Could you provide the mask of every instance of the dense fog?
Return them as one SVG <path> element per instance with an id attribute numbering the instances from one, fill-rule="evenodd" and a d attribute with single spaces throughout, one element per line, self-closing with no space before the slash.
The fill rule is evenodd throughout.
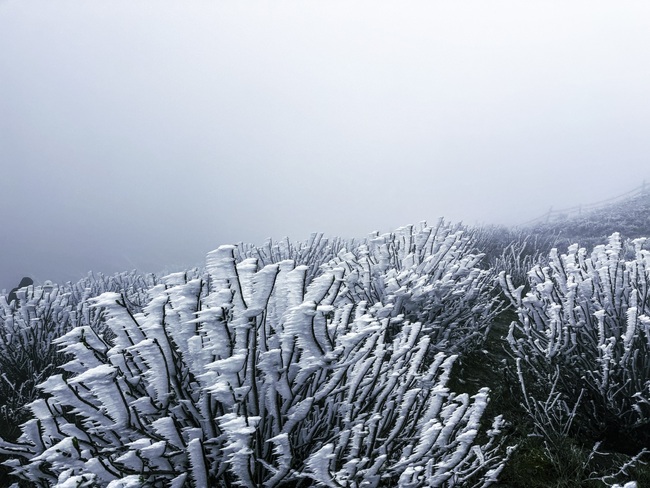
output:
<path id="1" fill-rule="evenodd" d="M 251 2 L 112 2 L 104 4 L 82 2 L 4 1 L 0 3 L 0 202 L 3 216 L 0 234 L 0 290 L 15 287 L 24 274 L 37 282 L 76 280 L 91 270 L 109 273 L 133 268 L 158 272 L 202 263 L 206 253 L 224 243 L 249 242 L 261 244 L 267 237 L 305 239 L 314 231 L 351 238 L 441 216 L 455 222 L 519 224 L 555 208 L 592 203 L 637 187 L 647 175 L 650 65 L 649 5 L 645 2 L 514 2 Z"/>

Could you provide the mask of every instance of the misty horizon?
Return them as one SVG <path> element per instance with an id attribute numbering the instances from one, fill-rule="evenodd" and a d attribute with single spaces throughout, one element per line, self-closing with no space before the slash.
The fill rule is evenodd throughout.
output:
<path id="1" fill-rule="evenodd" d="M 116 273 L 136 271 L 143 274 L 153 274 L 160 277 L 172 273 L 192 268 L 203 268 L 206 254 L 223 244 L 259 246 L 269 241 L 276 243 L 280 240 L 289 239 L 289 235 L 278 239 L 269 237 L 263 241 L 255 242 L 234 241 L 225 243 L 219 243 L 207 250 L 199 260 L 170 263 L 158 266 L 155 260 L 141 262 L 139 266 L 132 262 L 128 257 L 124 256 L 124 262 L 134 265 L 121 268 L 117 265 L 111 265 L 85 271 L 80 270 L 76 273 L 69 270 L 63 279 L 51 279 L 38 276 L 34 285 L 42 286 L 46 280 L 56 284 L 73 283 L 87 276 L 101 274 L 109 276 Z M 648 195 L 648 183 L 644 179 L 641 184 L 630 192 L 605 198 L 599 202 L 582 203 L 574 206 L 560 209 L 550 206 L 548 210 L 542 214 L 525 222 L 516 225 L 481 223 L 475 223 L 474 226 L 465 224 L 461 221 L 455 222 L 439 217 L 449 223 L 466 225 L 470 228 L 494 227 L 498 228 L 502 226 L 511 230 L 524 229 L 529 225 L 540 223 L 554 219 L 558 221 L 578 215 L 582 213 L 586 214 L 613 203 L 624 201 L 630 193 Z M 368 237 L 376 233 L 385 233 L 379 230 L 374 230 L 363 235 L 347 236 L 326 235 L 320 232 L 314 232 L 322 235 L 324 239 L 341 238 L 346 240 L 361 239 Z M 303 238 L 290 238 L 292 243 L 304 242 L 310 239 L 311 235 Z M 383 229 L 387 232 L 393 232 L 399 228 Z M 12 287 L 7 287 L 4 291 L 8 293 Z M 404 225 L 416 225 L 415 221 Z M 154 257 L 157 251 L 151 250 Z M 425 222 L 421 220 L 418 224 Z M 31 274 L 26 276 L 32 278 Z"/>

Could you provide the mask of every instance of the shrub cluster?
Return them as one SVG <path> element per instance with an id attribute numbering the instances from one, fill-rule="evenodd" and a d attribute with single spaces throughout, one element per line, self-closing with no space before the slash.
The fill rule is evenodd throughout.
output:
<path id="1" fill-rule="evenodd" d="M 537 266 L 529 272 L 531 291 L 522 298 L 521 287 L 515 288 L 503 274 L 502 281 L 517 309 L 519 320 L 512 323 L 508 339 L 510 347 L 521 367 L 531 372 L 532 379 L 541 386 L 554 384 L 569 404 L 579 403 L 578 411 L 584 413 L 581 426 L 589 419 L 590 427 L 601 434 L 610 431 L 639 436 L 650 421 L 650 253 L 642 249 L 643 238 L 624 245 L 618 234 L 612 234 L 608 244 L 595 247 L 591 254 L 576 245 L 571 246 L 566 254 L 551 253 L 547 267 Z"/>
<path id="2" fill-rule="evenodd" d="M 106 291 L 120 291 L 133 309 L 140 309 L 145 300 L 146 291 L 154 282 L 153 276 L 144 276 L 131 272 L 108 276 L 93 273 L 76 283 L 38 287 L 31 286 L 18 291 L 16 301 L 10 305 L 4 296 L 0 296 L 0 436 L 13 440 L 20 434 L 19 425 L 30 416 L 26 405 L 40 395 L 36 385 L 48 378 L 66 360 L 58 350 L 55 340 L 73 328 L 82 325 L 90 327 L 99 333 L 103 333 L 102 312 L 91 307 L 88 300 Z"/>
<path id="3" fill-rule="evenodd" d="M 56 340 L 70 360 L 40 385 L 44 394 L 29 405 L 35 417 L 24 424 L 19 441 L 0 443 L 17 476 L 39 486 L 139 486 L 158 482 L 172 486 L 440 486 L 487 486 L 495 482 L 505 462 L 501 416 L 485 428 L 481 422 L 488 400 L 487 388 L 473 395 L 452 393 L 447 385 L 456 355 L 479 345 L 494 314 L 488 273 L 475 267 L 480 257 L 467 252 L 469 243 L 460 230 L 441 224 L 437 227 L 410 227 L 342 249 L 315 270 L 289 259 L 262 264 L 260 258 L 237 256 L 241 249 L 225 245 L 209 255 L 206 272 L 199 276 L 172 274 L 150 289 L 145 306 L 138 311 L 121 294 L 109 293 L 85 301 L 105 316 L 106 335 L 87 325 L 80 325 Z"/>
<path id="4" fill-rule="evenodd" d="M 531 425 L 522 444 L 533 449 L 512 461 L 523 470 L 527 459 L 545 463 L 568 483 L 599 487 L 629 481 L 633 469 L 645 458 L 650 440 L 650 260 L 644 239 L 623 242 L 617 233 L 591 252 L 572 244 L 566 253 L 546 249 L 556 237 L 529 238 L 517 232 L 504 236 L 495 230 L 468 229 L 440 221 L 434 226 L 410 226 L 357 241 L 327 240 L 317 233 L 304 243 L 268 242 L 261 246 L 223 246 L 208 255 L 206 269 L 173 274 L 161 279 L 128 273 L 112 277 L 90 276 L 78 284 L 21 290 L 14 306 L 0 298 L 0 395 L 4 426 L 0 450 L 14 476 L 31 486 L 107 486 L 111 488 L 143 486 L 487 486 L 496 483 L 510 456 L 501 415 L 488 419 L 488 388 L 453 393 L 452 366 L 460 360 L 467 367 L 473 357 L 499 352 L 480 349 L 506 346 L 515 395 Z M 485 342 L 501 306 L 495 283 L 517 313 L 501 343 L 494 334 Z M 480 245 L 488 251 L 488 266 L 476 250 Z"/>

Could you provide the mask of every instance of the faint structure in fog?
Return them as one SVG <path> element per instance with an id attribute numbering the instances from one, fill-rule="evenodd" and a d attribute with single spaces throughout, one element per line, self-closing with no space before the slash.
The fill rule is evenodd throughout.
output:
<path id="1" fill-rule="evenodd" d="M 17 298 L 16 292 L 20 289 L 28 286 L 33 285 L 33 281 L 31 278 L 27 277 L 23 277 L 20 282 L 19 285 L 11 290 L 8 296 L 7 301 L 9 304 Z"/>

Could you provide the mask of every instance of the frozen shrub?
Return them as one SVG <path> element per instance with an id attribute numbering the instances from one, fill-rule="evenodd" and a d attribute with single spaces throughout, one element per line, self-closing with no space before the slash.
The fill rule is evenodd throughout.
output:
<path id="1" fill-rule="evenodd" d="M 87 326 L 102 334 L 104 326 L 100 310 L 91 308 L 88 299 L 109 290 L 119 291 L 135 310 L 145 299 L 147 289 L 153 284 L 153 278 L 131 272 L 108 276 L 92 274 L 76 283 L 38 287 L 31 286 L 18 291 L 18 296 L 11 307 L 4 297 L 0 297 L 0 435 L 13 440 L 19 433 L 19 425 L 27 419 L 29 412 L 25 406 L 39 396 L 36 385 L 45 380 L 66 360 L 58 351 L 55 340 L 77 326 Z"/>
<path id="2" fill-rule="evenodd" d="M 644 238 L 622 244 L 619 234 L 612 234 L 607 245 L 596 246 L 591 254 L 576 245 L 570 246 L 567 253 L 560 255 L 554 249 L 550 254 L 547 266 L 536 265 L 529 273 L 531 291 L 522 297 L 523 286 L 516 287 L 505 274 L 501 274 L 501 282 L 517 310 L 518 320 L 511 324 L 508 340 L 512 354 L 517 360 L 522 387 L 526 384 L 536 415 L 552 415 L 560 422 L 555 428 L 560 432 L 571 424 L 613 441 L 616 437 L 631 448 L 648 442 L 650 417 L 650 253 L 642 249 Z M 548 412 L 539 411 L 545 401 Z"/>
<path id="3" fill-rule="evenodd" d="M 0 297 L 0 423 L 2 436 L 15 439 L 20 431 L 18 426 L 28 418 L 29 413 L 25 406 L 39 395 L 35 386 L 49 377 L 63 361 L 63 356 L 58 354 L 54 340 L 63 335 L 70 327 L 70 309 L 67 297 L 60 294 L 58 288 L 47 294 L 41 289 L 32 289 L 18 291 L 19 308 L 15 309 L 9 306 L 4 297 Z"/>
<path id="4" fill-rule="evenodd" d="M 493 233 L 471 229 L 439 219 L 435 226 L 430 226 L 423 222 L 416 226 L 410 225 L 385 234 L 374 233 L 367 238 L 358 240 L 325 239 L 322 234 L 313 234 L 308 241 L 293 243 L 287 239 L 276 242 L 267 241 L 262 247 L 240 244 L 235 248 L 235 256 L 238 262 L 252 257 L 258 260 L 260 266 L 289 259 L 307 267 L 307 283 L 326 270 L 342 266 L 346 271 L 344 288 L 340 298 L 354 304 L 362 300 L 370 304 L 379 303 L 391 307 L 393 316 L 404 314 L 411 320 L 422 322 L 433 340 L 434 349 L 455 353 L 463 353 L 481 344 L 489 331 L 490 323 L 499 310 L 499 302 L 494 295 L 493 270 L 484 268 L 483 253 L 475 253 L 478 238 L 484 244 Z"/>
<path id="5" fill-rule="evenodd" d="M 140 311 L 148 298 L 147 292 L 157 281 L 157 277 L 153 274 L 141 274 L 134 270 L 129 272 L 124 272 L 108 275 L 90 272 L 86 277 L 75 283 L 67 283 L 61 286 L 63 292 L 70 295 L 69 302 L 75 306 L 84 305 L 89 298 L 96 297 L 105 292 L 112 291 L 122 294 L 132 310 Z M 186 271 L 190 276 L 198 276 L 199 272 L 196 268 Z"/>
<path id="6" fill-rule="evenodd" d="M 546 256 L 552 248 L 556 247 L 560 234 L 551 232 L 531 232 L 529 228 L 523 228 L 519 227 L 511 228 L 500 226 L 483 226 L 468 228 L 477 251 L 485 254 L 484 264 L 493 267 L 505 258 L 509 260 L 522 261 L 526 259 L 536 260 L 540 257 Z M 524 271 L 529 271 L 529 267 Z"/>
<path id="7" fill-rule="evenodd" d="M 517 286 L 524 285 L 526 292 L 528 284 L 528 273 L 530 269 L 537 265 L 544 266 L 545 262 L 545 255 L 538 251 L 535 251 L 535 247 L 531 247 L 527 240 L 521 241 L 514 241 L 503 249 L 500 255 L 494 258 L 490 264 L 495 271 L 495 274 L 503 272 L 510 278 L 511 282 Z"/>
<path id="8" fill-rule="evenodd" d="M 391 309 L 392 316 L 404 314 L 409 320 L 421 322 L 432 340 L 433 349 L 453 353 L 463 353 L 476 347 L 484 341 L 493 318 L 499 310 L 499 301 L 495 298 L 492 270 L 480 268 L 483 254 L 475 253 L 477 231 L 467 231 L 461 224 L 451 224 L 440 218 L 436 225 L 430 226 L 423 222 L 416 226 L 410 225 L 385 234 L 375 233 L 365 239 L 358 240 L 326 239 L 320 234 L 314 234 L 305 242 L 292 243 L 287 239 L 276 242 L 267 241 L 262 247 L 240 244 L 234 250 L 236 260 L 240 262 L 247 258 L 256 258 L 260 267 L 288 259 L 307 267 L 306 282 L 310 282 L 317 276 L 333 268 L 342 267 L 345 271 L 343 287 L 335 304 L 366 302 L 371 305 L 379 303 Z"/>
<path id="9" fill-rule="evenodd" d="M 57 341 L 72 359 L 63 366 L 66 373 L 53 375 L 41 385 L 45 396 L 29 405 L 35 417 L 22 426 L 22 436 L 17 443 L 1 442 L 1 450 L 13 456 L 10 463 L 21 478 L 39 486 L 108 486 L 112 488 L 158 484 L 171 487 L 240 486 L 487 486 L 494 483 L 505 461 L 500 439 L 501 417 L 495 418 L 492 427 L 481 433 L 481 420 L 488 401 L 487 388 L 473 396 L 453 394 L 446 385 L 455 357 L 436 352 L 426 327 L 393 314 L 394 306 L 341 299 L 346 290 L 346 268 L 332 266 L 308 283 L 308 267 L 285 261 L 261 267 L 255 258 L 236 262 L 233 247 L 225 246 L 209 254 L 206 277 L 191 279 L 178 273 L 150 290 L 150 299 L 141 313 L 134 313 L 118 294 L 108 292 L 92 302 L 106 312 L 107 324 L 115 338 L 109 343 L 90 327 L 79 326 Z"/>
<path id="10" fill-rule="evenodd" d="M 351 251 L 342 251 L 328 266 L 340 266 L 346 270 L 341 296 L 350 303 L 365 301 L 371 304 L 380 303 L 394 316 L 404 315 L 408 320 L 421 322 L 425 333 L 431 338 L 433 349 L 453 353 L 463 353 L 482 344 L 488 333 L 493 318 L 499 310 L 499 300 L 495 297 L 492 272 L 478 267 L 483 255 L 473 253 L 473 240 L 460 226 L 448 224 L 441 219 L 433 228 L 425 224 L 403 227 L 392 233 L 373 236 Z"/>
<path id="11" fill-rule="evenodd" d="M 288 260 L 292 260 L 299 265 L 307 266 L 307 281 L 309 282 L 321 272 L 321 266 L 332 260 L 342 249 L 354 249 L 358 244 L 355 240 L 345 240 L 337 237 L 333 238 L 325 238 L 322 233 L 313 233 L 307 241 L 292 242 L 287 238 L 274 242 L 270 238 L 261 246 L 241 243 L 237 245 L 234 251 L 238 262 L 248 258 L 257 259 L 260 267 Z"/>

